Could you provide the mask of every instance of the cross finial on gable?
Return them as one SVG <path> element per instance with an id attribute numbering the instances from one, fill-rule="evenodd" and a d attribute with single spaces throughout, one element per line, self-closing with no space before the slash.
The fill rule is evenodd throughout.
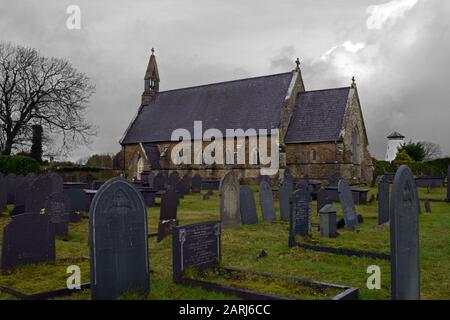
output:
<path id="1" fill-rule="evenodd" d="M 352 79 L 352 85 L 351 85 L 353 88 L 356 87 L 356 83 L 355 76 L 353 76 Z"/>
<path id="2" fill-rule="evenodd" d="M 155 50 L 152 46 L 151 53 L 152 51 L 152 55 L 154 55 Z"/>
<path id="3" fill-rule="evenodd" d="M 298 57 L 295 62 L 297 66 L 296 65 L 296 70 L 300 70 L 300 65 L 301 63 Z"/>

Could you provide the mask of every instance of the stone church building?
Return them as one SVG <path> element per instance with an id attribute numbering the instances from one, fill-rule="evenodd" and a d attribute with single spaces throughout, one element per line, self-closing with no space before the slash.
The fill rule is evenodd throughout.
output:
<path id="1" fill-rule="evenodd" d="M 220 179 L 227 170 L 234 169 L 245 182 L 256 179 L 260 172 L 260 165 L 256 164 L 204 164 L 201 154 L 191 154 L 193 160 L 200 157 L 198 164 L 174 164 L 171 160 L 171 150 L 179 141 L 171 141 L 172 132 L 176 129 L 183 128 L 193 133 L 193 121 L 202 121 L 204 131 L 210 128 L 216 128 L 224 132 L 229 129 L 279 129 L 279 158 L 280 174 L 287 167 L 296 178 L 307 175 L 314 180 L 323 180 L 333 175 L 339 175 L 353 182 L 369 181 L 372 175 L 371 157 L 368 151 L 368 140 L 356 84 L 354 80 L 348 87 L 309 91 L 305 89 L 299 62 L 294 70 L 289 72 L 159 92 L 160 77 L 153 49 L 144 78 L 144 91 L 142 95 L 142 103 L 120 142 L 122 150 L 115 159 L 115 168 L 123 170 L 129 178 L 139 178 L 142 171 L 176 170 L 193 175 L 198 173 L 205 179 Z M 244 137 L 245 145 L 236 144 L 234 150 L 223 150 L 227 158 L 235 156 L 238 148 L 246 147 L 246 158 L 258 157 L 258 149 L 249 150 L 248 137 Z M 205 147 L 209 142 L 201 142 Z"/>

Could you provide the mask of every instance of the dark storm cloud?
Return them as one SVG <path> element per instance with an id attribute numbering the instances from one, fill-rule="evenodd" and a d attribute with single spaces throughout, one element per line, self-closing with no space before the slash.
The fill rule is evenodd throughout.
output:
<path id="1" fill-rule="evenodd" d="M 411 138 L 430 140 L 441 144 L 446 153 L 450 153 L 450 143 L 446 138 L 450 130 L 446 125 L 449 115 L 444 87 L 448 82 L 446 68 L 449 64 L 449 42 L 445 37 L 448 33 L 449 2 L 445 0 L 419 0 L 415 5 L 413 0 L 311 1 L 214 1 L 210 0 L 118 1 L 29 1 L 1 1 L 0 6 L 0 41 L 8 41 L 37 48 L 46 55 L 68 58 L 78 69 L 91 77 L 98 89 L 89 109 L 89 116 L 99 127 L 99 134 L 89 148 L 81 148 L 73 154 L 74 159 L 96 152 L 115 152 L 119 150 L 118 142 L 138 107 L 143 86 L 143 77 L 151 47 L 155 47 L 160 73 L 162 90 L 291 70 L 297 57 L 301 59 L 305 85 L 310 89 L 349 85 L 352 74 L 356 74 L 372 151 L 378 157 L 383 157 L 386 134 L 391 130 L 398 130 Z M 82 15 L 81 30 L 69 30 L 65 27 L 67 6 L 73 4 L 80 6 Z M 390 5 L 372 8 L 372 21 L 368 30 L 367 20 L 371 15 L 366 12 L 369 5 Z M 383 22 L 386 12 L 391 12 L 390 18 Z M 360 43 L 365 47 L 357 50 Z"/>

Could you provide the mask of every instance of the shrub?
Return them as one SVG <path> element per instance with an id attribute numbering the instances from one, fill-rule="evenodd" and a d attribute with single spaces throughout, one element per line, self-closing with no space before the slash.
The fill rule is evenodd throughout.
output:
<path id="1" fill-rule="evenodd" d="M 0 172 L 7 174 L 11 173 L 18 175 L 25 175 L 29 173 L 40 173 L 40 166 L 38 162 L 34 159 L 30 157 L 21 155 L 15 155 L 11 156 L 5 155 L 0 155 Z"/>

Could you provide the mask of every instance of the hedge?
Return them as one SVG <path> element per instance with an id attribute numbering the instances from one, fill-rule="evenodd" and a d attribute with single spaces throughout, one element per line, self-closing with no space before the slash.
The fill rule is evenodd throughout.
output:
<path id="1" fill-rule="evenodd" d="M 385 172 L 396 172 L 397 168 L 402 164 L 407 164 L 415 175 L 420 176 L 430 175 L 435 176 L 446 176 L 447 174 L 448 167 L 450 164 L 450 158 L 448 157 L 434 160 L 417 162 L 399 163 L 392 163 L 385 161 L 379 161 L 373 158 L 374 167 L 378 175 L 382 175 Z"/>
<path id="2" fill-rule="evenodd" d="M 40 166 L 38 162 L 34 159 L 30 157 L 26 156 L 18 155 L 9 156 L 5 155 L 0 155 L 0 172 L 5 174 L 27 175 L 29 173 L 40 173 Z"/>

